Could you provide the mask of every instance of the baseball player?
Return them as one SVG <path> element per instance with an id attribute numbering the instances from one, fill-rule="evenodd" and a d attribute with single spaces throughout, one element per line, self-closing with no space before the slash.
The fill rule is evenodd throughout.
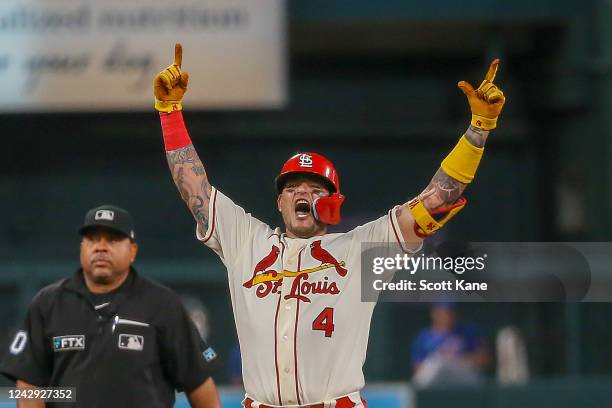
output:
<path id="1" fill-rule="evenodd" d="M 490 130 L 494 128 L 505 101 L 502 91 L 493 84 L 499 61 L 492 61 L 483 83 L 476 90 L 464 80 L 457 85 L 467 97 L 472 114 L 471 124 L 423 192 L 407 202 L 393 207 L 381 217 L 345 233 L 327 234 L 327 226 L 340 223 L 340 208 L 344 198 L 340 191 L 339 176 L 332 163 L 320 154 L 308 152 L 296 154 L 285 163 L 276 179 L 277 195 L 276 204 L 286 228 L 272 228 L 248 213 L 210 183 L 203 164 L 193 146 L 183 121 L 181 101 L 187 88 L 189 75 L 182 69 L 182 47 L 176 44 L 174 63 L 157 75 L 154 81 L 155 107 L 159 111 L 168 163 L 174 181 L 197 223 L 196 237 L 219 256 L 227 269 L 232 303 L 242 355 L 243 376 L 246 393 L 244 407 L 366 407 L 360 395 L 365 380 L 362 372 L 374 303 L 360 302 L 360 242 L 389 242 L 410 253 L 418 251 L 424 238 L 438 230 L 466 205 L 466 200 L 460 195 L 474 177 Z"/>

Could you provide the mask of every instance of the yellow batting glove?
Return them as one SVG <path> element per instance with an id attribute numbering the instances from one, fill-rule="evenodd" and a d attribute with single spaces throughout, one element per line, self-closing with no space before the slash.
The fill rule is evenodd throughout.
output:
<path id="1" fill-rule="evenodd" d="M 505 98 L 504 93 L 492 82 L 495 78 L 500 61 L 495 58 L 491 63 L 485 78 L 478 88 L 474 89 L 472 85 L 465 81 L 461 81 L 457 84 L 460 89 L 466 96 L 471 110 L 472 116 L 471 125 L 484 130 L 490 130 L 495 128 L 497 123 L 497 119 L 501 112 L 505 102 Z"/>
<path id="2" fill-rule="evenodd" d="M 175 111 L 182 110 L 182 99 L 186 91 L 189 78 L 189 74 L 181 69 L 182 61 L 182 45 L 178 42 L 175 46 L 175 52 L 174 63 L 156 75 L 154 82 L 155 108 L 159 111 L 169 113 Z"/>

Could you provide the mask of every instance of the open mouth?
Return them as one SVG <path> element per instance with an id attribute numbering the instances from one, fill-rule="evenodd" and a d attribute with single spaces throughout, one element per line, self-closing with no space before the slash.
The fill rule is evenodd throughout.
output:
<path id="1" fill-rule="evenodd" d="M 310 204 L 307 200 L 303 199 L 300 199 L 296 201 L 295 206 L 295 212 L 298 219 L 304 219 L 308 217 L 311 212 L 311 208 Z"/>

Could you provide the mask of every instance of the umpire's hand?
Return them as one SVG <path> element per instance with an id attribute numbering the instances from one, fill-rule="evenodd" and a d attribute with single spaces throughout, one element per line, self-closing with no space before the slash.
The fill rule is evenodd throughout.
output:
<path id="1" fill-rule="evenodd" d="M 478 88 L 474 89 L 472 85 L 465 81 L 459 81 L 458 86 L 466 96 L 472 113 L 472 125 L 485 130 L 495 129 L 497 119 L 501 112 L 506 100 L 504 94 L 493 82 L 495 78 L 500 61 L 499 59 L 495 59 L 491 63 L 485 78 Z"/>
<path id="2" fill-rule="evenodd" d="M 155 108 L 161 112 L 169 112 L 182 110 L 182 105 L 181 101 L 186 91 L 189 78 L 189 74 L 181 69 L 182 61 L 182 45 L 179 43 L 175 43 L 175 52 L 174 63 L 156 75 L 153 85 L 155 98 Z"/>

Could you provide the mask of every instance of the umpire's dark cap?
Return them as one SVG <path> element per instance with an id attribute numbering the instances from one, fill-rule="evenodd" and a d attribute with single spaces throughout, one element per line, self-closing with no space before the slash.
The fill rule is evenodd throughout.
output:
<path id="1" fill-rule="evenodd" d="M 128 211 L 119 207 L 111 205 L 102 205 L 88 211 L 85 216 L 83 225 L 78 232 L 83 235 L 93 228 L 101 227 L 109 229 L 124 235 L 134 242 L 135 240 L 134 225 L 133 220 Z"/>

